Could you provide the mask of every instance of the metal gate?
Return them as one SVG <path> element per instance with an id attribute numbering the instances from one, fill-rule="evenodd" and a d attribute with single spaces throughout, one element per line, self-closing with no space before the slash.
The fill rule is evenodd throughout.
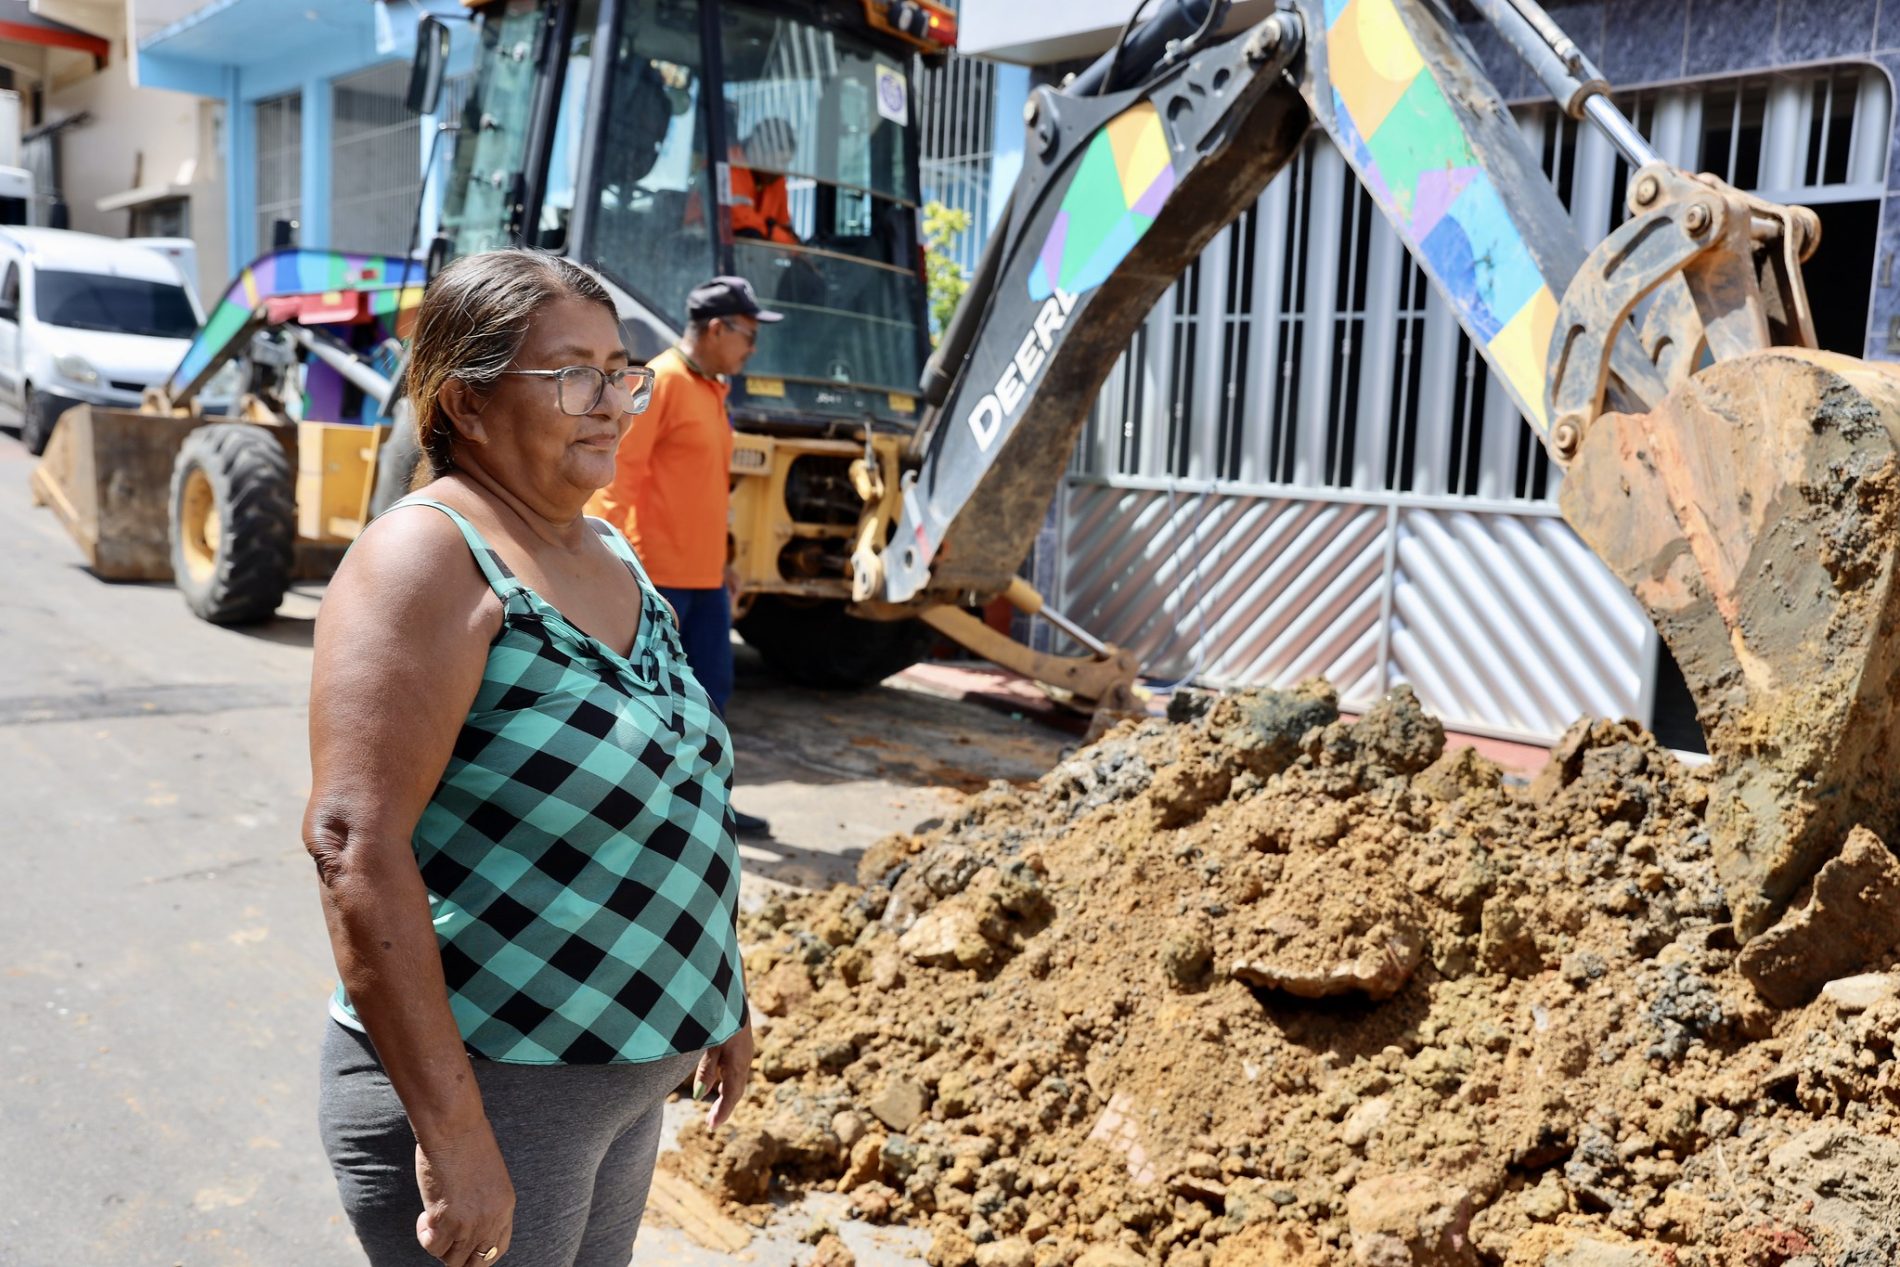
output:
<path id="1" fill-rule="evenodd" d="M 917 85 L 922 198 L 925 203 L 935 202 L 968 215 L 970 228 L 950 241 L 947 250 L 966 274 L 973 271 L 983 244 L 983 231 L 990 204 L 997 88 L 996 69 L 992 64 L 952 55 L 933 65 L 916 59 L 913 74 Z"/>
<path id="2" fill-rule="evenodd" d="M 1348 705 L 1362 707 L 1406 681 L 1446 723 L 1472 731 L 1548 741 L 1582 713 L 1651 719 L 1658 659 L 1656 637 L 1641 609 L 1557 516 L 1558 471 L 1330 143 L 1317 138 L 1157 304 L 1099 394 L 1058 505 L 1057 605 L 1095 633 L 1137 649 L 1152 675 L 1285 686 L 1315 674 L 1332 679 Z M 1891 92 L 1883 72 L 1857 65 L 1632 94 L 1622 102 L 1666 159 L 1790 201 L 1825 204 L 1883 197 Z M 1525 108 L 1518 121 L 1588 243 L 1599 241 L 1620 216 L 1627 168 L 1599 133 L 1546 108 Z"/>

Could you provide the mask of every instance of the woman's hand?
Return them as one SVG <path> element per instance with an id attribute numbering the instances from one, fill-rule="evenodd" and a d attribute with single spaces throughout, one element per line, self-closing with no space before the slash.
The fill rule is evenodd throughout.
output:
<path id="1" fill-rule="evenodd" d="M 717 1091 L 707 1119 L 709 1131 L 716 1129 L 728 1120 L 744 1096 L 748 1084 L 754 1053 L 753 1031 L 749 1019 L 747 1024 L 723 1044 L 706 1050 L 701 1056 L 694 1078 L 696 1101 L 705 1092 Z"/>
<path id="2" fill-rule="evenodd" d="M 449 1267 L 484 1267 L 507 1254 L 511 1241 L 515 1191 L 491 1129 L 485 1120 L 472 1130 L 416 1148 L 416 1177 L 424 1208 L 417 1221 L 417 1238 L 423 1249 Z"/>

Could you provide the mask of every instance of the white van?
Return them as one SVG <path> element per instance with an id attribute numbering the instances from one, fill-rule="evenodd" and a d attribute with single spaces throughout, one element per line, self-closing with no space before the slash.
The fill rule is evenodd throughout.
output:
<path id="1" fill-rule="evenodd" d="M 174 260 L 150 248 L 103 236 L 44 228 L 8 227 L 0 230 L 0 415 L 17 415 L 26 448 L 40 454 L 60 414 L 79 403 L 136 409 L 144 389 L 163 381 L 179 363 L 204 314 Z"/>

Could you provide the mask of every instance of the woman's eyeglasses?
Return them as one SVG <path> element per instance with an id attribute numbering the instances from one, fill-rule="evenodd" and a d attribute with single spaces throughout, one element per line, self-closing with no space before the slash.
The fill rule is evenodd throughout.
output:
<path id="1" fill-rule="evenodd" d="M 571 416 L 584 416 L 593 412 L 610 391 L 624 413 L 637 414 L 645 411 L 650 401 L 655 375 L 652 369 L 645 367 L 628 367 L 607 371 L 591 366 L 580 365 L 551 370 L 502 370 L 502 374 L 555 379 L 557 386 L 557 400 L 563 412 Z"/>

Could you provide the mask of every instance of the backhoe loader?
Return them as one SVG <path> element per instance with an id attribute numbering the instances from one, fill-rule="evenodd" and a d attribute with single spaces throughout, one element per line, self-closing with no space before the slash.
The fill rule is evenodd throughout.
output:
<path id="1" fill-rule="evenodd" d="M 1564 518 L 1639 598 L 1684 671 L 1714 762 L 1709 824 L 1741 935 L 1764 929 L 1858 823 L 1890 837 L 1895 823 L 1896 546 L 1900 546 L 1900 378 L 1888 367 L 1818 351 L 1800 269 L 1819 241 L 1817 217 L 1664 164 L 1613 103 L 1603 78 L 1534 0 L 1471 0 L 1571 116 L 1600 129 L 1628 161 L 1627 218 L 1603 243 L 1585 244 L 1440 0 L 1285 0 L 1263 20 L 1238 23 L 1224 0 L 1166 0 L 1087 70 L 1028 99 L 1023 172 L 942 341 L 924 364 L 912 109 L 898 48 L 929 51 L 952 17 L 919 0 L 750 5 L 728 0 L 498 0 L 480 8 L 483 55 L 443 214 L 452 251 L 526 241 L 594 263 L 622 291 L 629 348 L 644 358 L 676 337 L 685 286 L 712 270 L 749 274 L 769 304 L 793 314 L 735 391 L 735 557 L 753 604 L 740 629 L 770 657 L 818 676 L 873 673 L 907 657 L 920 619 L 1042 679 L 1100 699 L 1127 681 L 1128 656 L 1072 631 L 1091 655 L 1060 664 L 984 635 L 960 609 L 1004 594 L 1037 605 L 1017 577 L 1095 394 L 1141 318 L 1190 261 L 1289 162 L 1313 127 L 1329 135 L 1560 466 Z M 757 237 L 745 230 L 751 190 L 782 179 L 790 223 Z M 792 124 L 792 152 L 753 143 L 773 119 Z"/>

